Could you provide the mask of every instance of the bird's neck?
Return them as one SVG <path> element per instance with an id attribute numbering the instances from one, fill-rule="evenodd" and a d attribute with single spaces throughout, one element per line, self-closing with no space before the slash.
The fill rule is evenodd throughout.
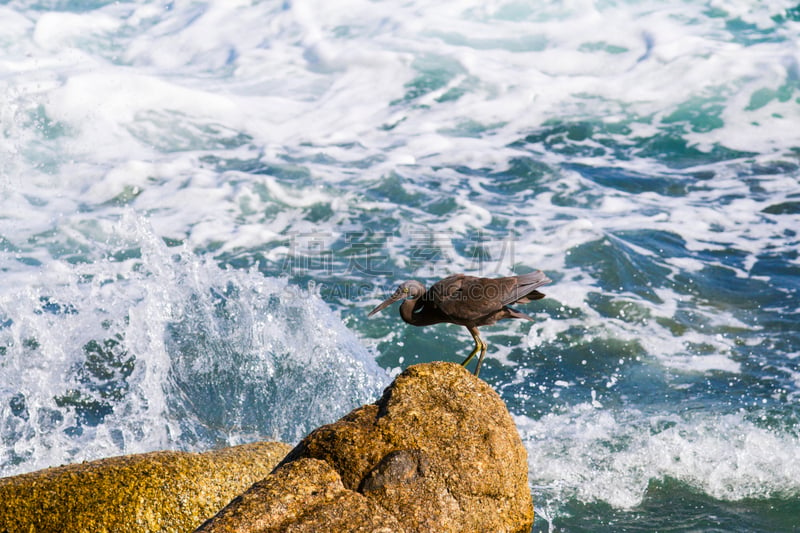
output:
<path id="1" fill-rule="evenodd" d="M 407 323 L 417 326 L 425 326 L 435 324 L 446 321 L 442 315 L 432 303 L 424 301 L 420 302 L 419 299 L 410 299 L 403 302 L 400 307 L 400 314 L 402 319 Z"/>
<path id="2" fill-rule="evenodd" d="M 400 309 L 400 313 L 401 317 L 405 322 L 416 326 L 419 322 L 419 317 L 414 314 L 414 310 L 417 304 L 418 300 L 416 299 L 407 299 L 402 302 Z"/>

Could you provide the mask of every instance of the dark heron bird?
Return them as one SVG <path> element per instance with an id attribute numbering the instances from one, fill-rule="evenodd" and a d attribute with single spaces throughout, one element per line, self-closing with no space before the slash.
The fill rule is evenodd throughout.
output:
<path id="1" fill-rule="evenodd" d="M 407 323 L 417 326 L 425 326 L 445 322 L 466 326 L 475 341 L 475 347 L 461 365 L 466 366 L 480 350 L 474 374 L 478 376 L 487 346 L 480 336 L 477 327 L 493 324 L 502 319 L 519 318 L 534 321 L 531 317 L 508 306 L 540 299 L 546 296 L 536 289 L 552 281 L 542 272 L 536 271 L 518 276 L 490 279 L 457 274 L 437 282 L 427 291 L 421 282 L 413 280 L 403 282 L 391 297 L 373 309 L 368 316 L 375 314 L 397 301 L 403 300 L 400 309 L 401 318 Z"/>

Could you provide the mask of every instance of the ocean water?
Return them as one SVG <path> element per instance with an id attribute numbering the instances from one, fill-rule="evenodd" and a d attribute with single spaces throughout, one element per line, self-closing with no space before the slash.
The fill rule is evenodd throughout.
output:
<path id="1" fill-rule="evenodd" d="M 197 450 L 267 438 L 295 442 L 307 432 L 377 398 L 393 376 L 410 363 L 463 359 L 473 342 L 465 329 L 447 324 L 418 329 L 402 323 L 394 308 L 367 320 L 367 312 L 406 278 L 430 283 L 455 272 L 498 277 L 542 268 L 552 280 L 545 299 L 523 306 L 537 322 L 507 321 L 482 330 L 490 348 L 480 376 L 499 392 L 513 414 L 527 449 L 538 531 L 800 531 L 800 3 L 780 0 L 377 1 L 5 0 L 0 11 L 0 475 L 12 475 L 53 465 L 164 448 Z"/>

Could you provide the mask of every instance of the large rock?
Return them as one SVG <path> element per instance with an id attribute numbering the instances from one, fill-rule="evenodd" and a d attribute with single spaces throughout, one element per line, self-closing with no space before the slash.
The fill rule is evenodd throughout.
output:
<path id="1" fill-rule="evenodd" d="M 167 451 L 117 457 L 47 469 L 31 473 L 0 479 L 0 533 L 34 532 L 38 533 L 59 532 L 87 533 L 110 532 L 120 533 L 175 532 L 191 532 L 232 499 L 269 473 L 291 447 L 285 444 L 268 442 L 244 445 L 201 454 Z"/>
<path id="2" fill-rule="evenodd" d="M 455 363 L 435 363 L 412 366 L 400 375 L 376 404 L 360 407 L 337 422 L 317 429 L 303 440 L 266 479 L 258 483 L 197 530 L 204 533 L 264 533 L 290 530 L 299 532 L 328 531 L 410 532 L 415 531 L 491 531 L 496 532 L 529 531 L 534 517 L 527 477 L 526 453 L 515 426 L 502 400 L 492 388 Z"/>

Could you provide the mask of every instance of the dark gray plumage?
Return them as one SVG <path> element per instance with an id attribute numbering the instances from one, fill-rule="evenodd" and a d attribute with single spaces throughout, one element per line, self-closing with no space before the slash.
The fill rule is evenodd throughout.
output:
<path id="1" fill-rule="evenodd" d="M 400 309 L 401 318 L 407 323 L 417 326 L 423 326 L 446 322 L 465 326 L 475 340 L 476 346 L 461 365 L 466 366 L 480 350 L 480 354 L 475 370 L 477 377 L 488 345 L 480 337 L 477 327 L 493 324 L 502 319 L 511 318 L 519 318 L 534 321 L 531 317 L 508 306 L 540 299 L 546 296 L 536 289 L 552 281 L 541 270 L 518 276 L 490 279 L 457 274 L 446 278 L 436 283 L 427 290 L 422 283 L 414 280 L 403 282 L 391 297 L 373 309 L 367 316 L 371 316 L 399 300 L 403 300 Z"/>

